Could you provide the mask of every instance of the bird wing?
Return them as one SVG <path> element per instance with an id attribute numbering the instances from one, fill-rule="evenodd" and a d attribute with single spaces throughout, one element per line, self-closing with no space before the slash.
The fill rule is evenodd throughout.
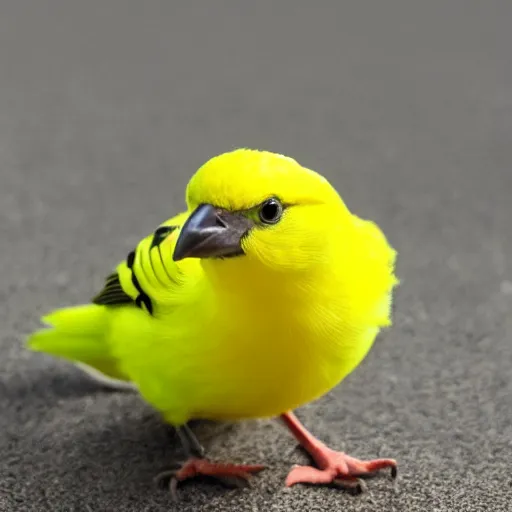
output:
<path id="1" fill-rule="evenodd" d="M 129 303 L 135 304 L 134 298 L 127 293 L 123 288 L 119 277 L 119 273 L 116 271 L 108 276 L 105 281 L 105 284 L 102 290 L 92 299 L 92 303 L 100 305 L 114 306 L 118 305 L 131 304 Z"/>
<path id="2" fill-rule="evenodd" d="M 177 237 L 177 232 L 186 218 L 186 214 L 182 213 L 161 225 L 150 235 L 139 242 L 134 250 L 129 253 L 124 261 L 120 262 L 115 271 L 108 276 L 101 291 L 92 299 L 92 303 L 111 307 L 133 305 L 142 309 L 153 315 L 157 302 L 165 302 L 172 292 L 180 283 L 180 270 L 172 258 L 172 253 Z"/>

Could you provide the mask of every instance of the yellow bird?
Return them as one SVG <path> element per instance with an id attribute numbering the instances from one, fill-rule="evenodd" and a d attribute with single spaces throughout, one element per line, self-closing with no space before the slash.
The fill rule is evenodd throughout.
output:
<path id="1" fill-rule="evenodd" d="M 390 325 L 392 293 L 397 281 L 394 272 L 396 253 L 376 224 L 353 215 L 327 179 L 289 157 L 265 151 L 239 149 L 211 158 L 193 175 L 186 189 L 187 210 L 163 224 L 137 246 L 107 279 L 103 290 L 88 304 L 56 310 L 41 319 L 49 326 L 30 335 L 28 347 L 70 360 L 100 376 L 135 387 L 143 398 L 163 415 L 164 420 L 176 428 L 189 459 L 176 470 L 167 472 L 174 493 L 179 482 L 197 475 L 209 475 L 223 481 L 244 480 L 265 467 L 261 465 L 239 465 L 209 461 L 187 423 L 193 419 L 237 421 L 246 419 L 280 417 L 304 449 L 312 456 L 316 466 L 293 466 L 285 483 L 339 484 L 362 491 L 359 477 L 388 467 L 395 478 L 397 463 L 392 459 L 361 461 L 329 448 L 304 428 L 292 411 L 330 391 L 358 366 L 370 349 L 381 328 Z"/>

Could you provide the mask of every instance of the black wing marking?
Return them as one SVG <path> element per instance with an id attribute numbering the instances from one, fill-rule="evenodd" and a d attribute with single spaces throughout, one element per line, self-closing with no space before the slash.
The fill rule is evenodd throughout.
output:
<path id="1" fill-rule="evenodd" d="M 132 251 L 127 258 L 127 267 L 131 270 L 132 282 L 138 293 L 137 297 L 135 299 L 135 303 L 138 307 L 142 309 L 142 303 L 145 306 L 147 311 L 152 315 L 153 311 L 153 307 L 152 302 L 149 296 L 145 293 L 140 284 L 135 273 L 134 269 L 132 268 L 135 260 L 135 251 Z"/>
<path id="2" fill-rule="evenodd" d="M 116 272 L 107 277 L 105 285 L 101 292 L 92 299 L 92 303 L 100 305 L 105 305 L 112 306 L 119 305 L 134 304 L 135 302 L 122 288 L 118 273 Z"/>
<path id="3" fill-rule="evenodd" d="M 151 249 L 158 246 L 174 231 L 179 227 L 177 226 L 171 225 L 169 226 L 162 226 L 156 229 L 154 233 L 153 239 L 150 248 Z"/>
<path id="4" fill-rule="evenodd" d="M 132 304 L 142 309 L 142 304 L 151 315 L 153 312 L 153 306 L 150 298 L 143 290 L 135 274 L 133 267 L 135 259 L 135 250 L 129 253 L 126 259 L 126 263 L 131 272 L 131 278 L 133 286 L 137 289 L 138 294 L 134 299 L 124 291 L 121 285 L 118 272 L 114 273 L 109 276 L 103 289 L 92 301 L 94 304 L 112 306 Z"/>
<path id="5" fill-rule="evenodd" d="M 132 250 L 128 255 L 126 259 L 126 266 L 130 269 L 132 283 L 139 294 L 134 299 L 124 291 L 121 285 L 118 272 L 116 272 L 108 276 L 104 287 L 101 292 L 92 299 L 93 304 L 112 306 L 133 304 L 142 309 L 143 305 L 149 314 L 153 315 L 153 305 L 150 297 L 142 288 L 138 280 L 133 266 L 135 261 L 136 251 Z M 158 247 L 178 226 L 161 226 L 155 231 L 150 248 Z"/>

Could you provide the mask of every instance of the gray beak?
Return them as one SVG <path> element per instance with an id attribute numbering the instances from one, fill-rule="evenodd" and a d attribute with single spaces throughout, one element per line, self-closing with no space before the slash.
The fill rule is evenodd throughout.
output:
<path id="1" fill-rule="evenodd" d="M 241 241 L 243 237 L 253 225 L 252 221 L 240 213 L 233 213 L 223 209 L 217 208 L 209 204 L 201 204 L 192 213 L 183 226 L 176 244 L 173 255 L 173 260 L 177 261 L 187 258 L 222 258 L 240 255 L 244 254 L 241 245 Z"/>

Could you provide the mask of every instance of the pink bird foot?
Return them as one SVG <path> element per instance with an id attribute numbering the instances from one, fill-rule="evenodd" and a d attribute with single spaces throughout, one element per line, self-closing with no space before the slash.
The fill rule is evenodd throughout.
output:
<path id="1" fill-rule="evenodd" d="M 187 480 L 200 476 L 204 476 L 213 478 L 230 487 L 242 487 L 248 485 L 252 475 L 266 468 L 262 465 L 245 465 L 229 464 L 211 462 L 206 459 L 194 458 L 190 458 L 184 464 L 179 464 L 174 468 L 161 472 L 156 478 L 157 482 L 161 482 L 165 480 L 169 480 L 169 487 L 173 500 L 177 502 L 177 490 L 178 484 Z"/>
<path id="2" fill-rule="evenodd" d="M 366 485 L 359 477 L 371 476 L 380 470 L 390 467 L 392 479 L 397 477 L 397 462 L 392 459 L 379 459 L 367 461 L 361 461 L 342 452 L 338 452 L 329 448 L 307 431 L 293 413 L 282 414 L 282 419 L 303 448 L 308 452 L 318 467 L 306 466 L 295 466 L 290 472 L 286 480 L 286 486 L 292 486 L 299 483 L 333 485 L 347 489 L 359 494 L 365 490 Z"/>
<path id="3" fill-rule="evenodd" d="M 178 493 L 177 491 L 179 483 L 201 476 L 212 478 L 230 487 L 244 487 L 249 485 L 252 474 L 257 473 L 265 469 L 265 465 L 248 465 L 211 462 L 205 458 L 205 450 L 187 424 L 176 428 L 177 433 L 179 437 L 184 450 L 187 456 L 187 460 L 183 463 L 177 463 L 172 467 L 159 473 L 155 478 L 156 484 L 162 484 L 167 481 L 173 501 L 178 501 Z"/>

